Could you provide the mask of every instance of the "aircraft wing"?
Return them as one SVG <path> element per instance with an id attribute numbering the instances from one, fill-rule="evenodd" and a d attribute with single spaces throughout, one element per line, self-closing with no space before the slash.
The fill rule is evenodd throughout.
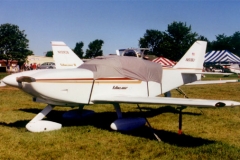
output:
<path id="1" fill-rule="evenodd" d="M 238 80 L 211 80 L 207 81 L 197 81 L 190 83 L 184 85 L 193 85 L 208 84 L 214 84 L 225 83 L 238 82 Z"/>
<path id="2" fill-rule="evenodd" d="M 213 100 L 199 99 L 179 98 L 173 98 L 167 97 L 169 98 L 163 97 L 128 97 L 120 96 L 116 96 L 114 97 L 97 97 L 91 100 L 94 103 L 125 103 L 144 104 L 160 104 L 173 105 L 177 105 L 201 107 L 215 107 L 234 106 L 239 106 L 240 104 L 239 102 L 227 100 Z"/>

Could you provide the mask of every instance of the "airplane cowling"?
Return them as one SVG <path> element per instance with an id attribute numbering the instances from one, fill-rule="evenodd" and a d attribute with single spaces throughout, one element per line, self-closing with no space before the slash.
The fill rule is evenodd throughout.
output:
<path id="1" fill-rule="evenodd" d="M 74 103 L 87 104 L 89 101 L 89 97 L 91 92 L 93 81 L 93 74 L 91 71 L 84 69 L 57 69 L 53 70 L 46 70 L 37 74 L 31 75 L 31 77 L 28 77 L 34 79 L 34 82 L 27 82 L 27 81 L 22 83 L 22 90 L 26 92 L 35 97 L 42 98 L 42 99 L 55 101 L 64 102 L 66 106 L 70 103 Z"/>

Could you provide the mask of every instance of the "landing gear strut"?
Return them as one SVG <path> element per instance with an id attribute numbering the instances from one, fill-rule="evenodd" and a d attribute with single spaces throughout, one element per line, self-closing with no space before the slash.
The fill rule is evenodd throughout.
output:
<path id="1" fill-rule="evenodd" d="M 182 110 L 186 108 L 186 106 L 183 106 L 176 108 L 179 109 L 179 127 L 178 134 L 181 135 L 182 133 Z"/>

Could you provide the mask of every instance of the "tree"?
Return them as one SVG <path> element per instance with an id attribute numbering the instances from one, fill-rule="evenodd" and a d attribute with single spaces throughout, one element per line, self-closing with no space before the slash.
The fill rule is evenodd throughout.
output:
<path id="1" fill-rule="evenodd" d="M 97 40 L 99 39 L 93 40 L 95 41 L 89 43 L 88 47 L 90 48 L 86 50 L 86 54 L 85 57 L 87 58 L 91 58 L 99 56 L 102 56 L 103 55 L 103 51 L 101 50 L 102 46 L 104 43 L 104 41 L 103 40 Z"/>
<path id="2" fill-rule="evenodd" d="M 74 51 L 76 55 L 80 58 L 83 58 L 83 53 L 84 55 L 83 49 L 82 49 L 84 45 L 84 44 L 81 40 L 81 42 L 76 43 L 76 45 L 73 51 Z"/>
<path id="3" fill-rule="evenodd" d="M 162 54 L 166 57 L 172 60 L 178 61 L 185 53 L 189 48 L 197 39 L 198 34 L 196 32 L 192 32 L 191 30 L 191 26 L 187 26 L 186 23 L 180 22 L 174 22 L 168 26 L 167 32 L 166 30 L 165 33 L 163 44 L 161 46 L 163 52 Z"/>
<path id="4" fill-rule="evenodd" d="M 240 57 L 240 32 L 238 31 L 239 32 L 235 32 L 231 37 L 231 38 L 230 42 L 232 46 L 232 50 L 229 50 Z"/>
<path id="5" fill-rule="evenodd" d="M 239 56 L 240 56 L 240 32 L 239 31 L 235 32 L 232 36 L 227 36 L 224 34 L 220 34 L 216 36 L 216 40 L 209 43 L 210 49 L 211 50 L 227 50 Z"/>
<path id="6" fill-rule="evenodd" d="M 162 42 L 163 40 L 163 33 L 161 31 L 155 30 L 146 30 L 146 32 L 143 37 L 144 38 L 140 38 L 139 43 L 139 47 L 142 48 L 148 48 L 151 50 L 147 53 L 149 54 L 151 54 L 160 55 L 161 53 L 160 44 L 164 42 Z"/>
<path id="7" fill-rule="evenodd" d="M 24 34 L 24 30 L 21 31 L 17 25 L 7 23 L 5 24 L 0 25 L 0 58 L 7 60 L 7 63 L 12 60 L 16 60 L 20 62 L 24 62 L 29 55 L 33 55 L 32 51 L 28 50 L 29 45 L 28 47 L 29 40 L 25 37 L 28 35 Z"/>
<path id="8" fill-rule="evenodd" d="M 216 40 L 211 42 L 211 50 L 227 50 L 231 51 L 232 49 L 231 41 L 231 37 L 229 37 L 224 34 L 220 34 L 216 36 Z"/>
<path id="9" fill-rule="evenodd" d="M 53 51 L 48 51 L 45 56 L 48 57 L 53 57 Z"/>
<path id="10" fill-rule="evenodd" d="M 170 24 L 165 32 L 163 32 L 156 30 L 146 30 L 146 33 L 145 33 L 143 38 L 140 38 L 139 42 L 139 46 L 142 47 L 146 47 L 150 48 L 150 51 L 157 56 L 163 56 L 172 60 L 178 61 L 185 53 L 189 48 L 197 39 L 202 40 L 208 40 L 203 36 L 198 36 L 197 32 L 192 32 L 191 30 L 191 26 L 187 26 L 186 23 L 180 22 L 172 22 L 174 23 Z"/>

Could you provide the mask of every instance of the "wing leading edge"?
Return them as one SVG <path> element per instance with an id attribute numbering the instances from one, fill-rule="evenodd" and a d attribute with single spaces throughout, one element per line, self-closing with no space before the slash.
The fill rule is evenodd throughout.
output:
<path id="1" fill-rule="evenodd" d="M 94 103 L 125 103 L 144 104 L 157 104 L 176 105 L 185 106 L 204 107 L 215 107 L 234 106 L 239 106 L 240 104 L 239 102 L 226 100 L 214 100 L 196 99 L 176 98 L 156 97 L 129 97 L 118 96 L 114 97 L 110 97 L 106 98 L 102 97 L 97 97 L 91 100 Z"/>

